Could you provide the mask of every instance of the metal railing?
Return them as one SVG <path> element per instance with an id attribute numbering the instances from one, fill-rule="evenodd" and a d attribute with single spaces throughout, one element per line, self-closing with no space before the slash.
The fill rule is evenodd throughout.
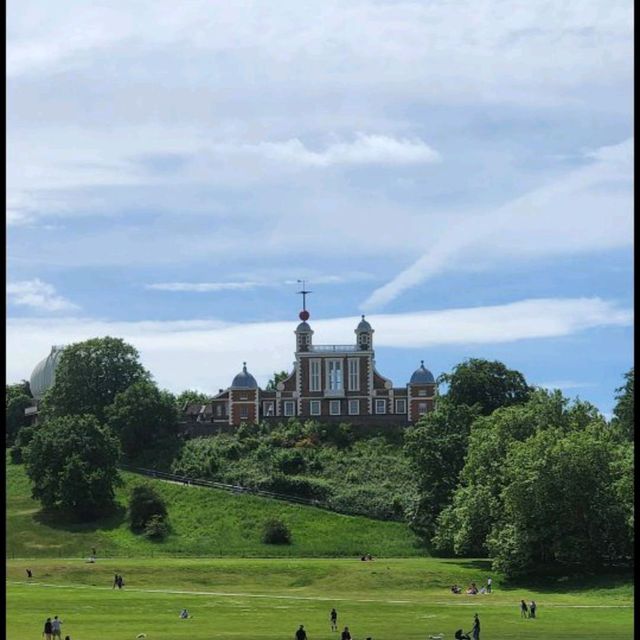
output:
<path id="1" fill-rule="evenodd" d="M 354 352 L 361 351 L 360 347 L 356 345 L 311 345 L 309 348 L 310 351 L 315 352 Z"/>

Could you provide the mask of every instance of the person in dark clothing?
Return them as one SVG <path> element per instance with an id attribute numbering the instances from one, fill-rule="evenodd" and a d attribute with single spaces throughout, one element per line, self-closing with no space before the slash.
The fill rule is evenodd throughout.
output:
<path id="1" fill-rule="evenodd" d="M 523 600 L 521 600 L 520 608 L 521 610 L 521 617 L 525 618 L 529 617 L 527 615 L 528 609 L 525 601 Z"/>
<path id="2" fill-rule="evenodd" d="M 295 640 L 307 640 L 307 635 L 305 630 L 304 629 L 303 625 L 300 625 L 299 629 L 296 632 L 295 636 Z"/>
<path id="3" fill-rule="evenodd" d="M 536 610 L 537 606 L 535 602 L 535 601 L 532 600 L 530 604 L 530 618 L 536 618 Z"/>
<path id="4" fill-rule="evenodd" d="M 43 636 L 46 640 L 52 640 L 52 623 L 51 618 L 47 618 L 47 619 L 44 625 Z"/>
<path id="5" fill-rule="evenodd" d="M 472 639 L 475 640 L 479 640 L 480 636 L 480 623 L 479 618 L 477 612 L 474 617 L 474 620 L 472 629 L 471 634 L 472 632 Z"/>
<path id="6" fill-rule="evenodd" d="M 118 585 L 119 579 L 119 575 L 116 573 L 114 576 L 114 580 L 112 589 L 116 589 L 114 588 Z"/>
<path id="7" fill-rule="evenodd" d="M 28 578 L 32 578 L 33 576 L 32 577 L 32 572 L 31 570 L 27 568 L 26 570 L 27 576 Z"/>
<path id="8" fill-rule="evenodd" d="M 124 582 L 122 574 L 118 576 L 117 585 L 120 590 L 124 586 Z"/>
<path id="9" fill-rule="evenodd" d="M 346 626 L 341 634 L 341 640 L 352 640 L 352 637 L 347 626 Z"/>
<path id="10" fill-rule="evenodd" d="M 337 631 L 337 612 L 335 608 L 332 608 L 330 615 L 331 626 L 331 630 L 333 631 Z"/>

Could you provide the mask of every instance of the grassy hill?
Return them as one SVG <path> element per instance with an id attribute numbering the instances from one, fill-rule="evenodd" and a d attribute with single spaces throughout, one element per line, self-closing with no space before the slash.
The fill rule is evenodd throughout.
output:
<path id="1" fill-rule="evenodd" d="M 364 553 L 388 557 L 425 556 L 426 552 L 404 523 L 373 520 L 362 517 L 342 515 L 311 507 L 295 505 L 249 495 L 236 495 L 207 488 L 182 486 L 123 473 L 124 485 L 116 491 L 120 512 L 93 523 L 83 524 L 61 521 L 59 516 L 44 512 L 30 496 L 30 484 L 22 466 L 8 464 L 6 473 L 7 531 L 6 553 L 8 558 L 35 557 L 82 557 L 88 555 L 92 547 L 96 547 L 100 556 L 142 556 L 161 555 L 172 556 L 325 557 L 354 556 Z M 125 506 L 133 485 L 143 482 L 151 483 L 167 501 L 172 532 L 163 543 L 152 542 L 129 531 Z M 272 517 L 282 518 L 292 530 L 293 543 L 287 546 L 267 545 L 260 541 L 263 522 Z"/>

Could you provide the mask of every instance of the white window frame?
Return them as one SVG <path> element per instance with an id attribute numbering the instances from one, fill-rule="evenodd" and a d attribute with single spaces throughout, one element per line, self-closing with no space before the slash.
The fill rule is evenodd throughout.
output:
<path id="1" fill-rule="evenodd" d="M 245 405 L 240 405 L 240 418 L 249 418 L 249 406 Z"/>
<path id="2" fill-rule="evenodd" d="M 348 391 L 360 391 L 360 358 L 348 358 Z"/>
<path id="3" fill-rule="evenodd" d="M 309 374 L 309 387 L 310 391 L 315 392 L 322 391 L 321 382 L 321 359 L 310 359 Z"/>
<path id="4" fill-rule="evenodd" d="M 326 389 L 330 392 L 338 392 L 343 391 L 344 387 L 343 370 L 343 364 L 342 359 L 328 359 L 326 367 Z M 340 374 L 332 376 L 333 371 Z"/>
<path id="5" fill-rule="evenodd" d="M 395 410 L 396 414 L 406 414 L 407 412 L 407 401 L 405 398 L 395 399 Z"/>
<path id="6" fill-rule="evenodd" d="M 360 400 L 356 399 L 350 399 L 348 402 L 348 414 L 351 415 L 359 415 L 360 411 Z M 355 411 L 354 412 L 353 407 L 355 407 Z"/>
<path id="7" fill-rule="evenodd" d="M 220 417 L 219 418 L 224 416 L 224 408 L 222 404 L 217 404 L 216 407 L 216 417 Z"/>
<path id="8" fill-rule="evenodd" d="M 423 415 L 428 412 L 428 403 L 424 402 L 420 402 L 419 404 L 418 402 L 418 413 L 419 415 Z"/>
<path id="9" fill-rule="evenodd" d="M 339 400 L 330 400 L 329 403 L 329 411 L 330 415 L 341 415 L 341 401 Z M 333 411 L 335 407 L 337 407 L 337 411 Z"/>
<path id="10" fill-rule="evenodd" d="M 284 416 L 287 417 L 294 417 L 295 415 L 295 404 L 296 404 L 294 400 L 285 400 L 283 406 Z"/>
<path id="11" fill-rule="evenodd" d="M 418 396 L 422 397 L 426 397 L 427 395 L 427 390 L 425 389 L 422 389 L 418 390 Z"/>
<path id="12" fill-rule="evenodd" d="M 275 416 L 275 402 L 271 400 L 269 401 L 263 401 L 263 415 L 268 417 Z M 271 412 L 269 412 L 269 407 L 271 410 Z"/>
<path id="13" fill-rule="evenodd" d="M 379 415 L 386 414 L 387 412 L 387 399 L 385 398 L 379 398 L 375 399 L 375 413 Z M 381 407 L 382 405 L 383 409 L 381 412 L 379 409 L 380 405 Z"/>
<path id="14" fill-rule="evenodd" d="M 321 414 L 321 401 L 319 400 L 311 400 L 310 403 L 310 415 L 315 416 L 320 416 Z"/>

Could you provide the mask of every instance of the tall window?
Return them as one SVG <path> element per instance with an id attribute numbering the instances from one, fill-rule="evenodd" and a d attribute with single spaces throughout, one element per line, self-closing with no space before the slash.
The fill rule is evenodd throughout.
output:
<path id="1" fill-rule="evenodd" d="M 348 361 L 348 387 L 350 391 L 360 391 L 360 370 L 359 372 L 360 358 L 349 358 Z"/>
<path id="2" fill-rule="evenodd" d="M 321 391 L 321 361 L 318 359 L 311 359 L 310 362 L 310 391 Z"/>
<path id="3" fill-rule="evenodd" d="M 384 399 L 376 399 L 375 402 L 375 410 L 376 414 L 382 414 L 386 413 L 386 400 Z"/>
<path id="4" fill-rule="evenodd" d="M 331 391 L 340 391 L 343 389 L 342 362 L 341 360 L 328 360 L 327 365 L 328 389 Z"/>
<path id="5" fill-rule="evenodd" d="M 311 401 L 310 402 L 310 414 L 314 416 L 321 415 L 321 404 L 319 400 L 313 400 Z"/>
<path id="6" fill-rule="evenodd" d="M 404 399 L 396 399 L 395 404 L 395 409 L 397 414 L 406 414 L 407 411 L 406 406 L 406 400 Z"/>
<path id="7" fill-rule="evenodd" d="M 267 401 L 263 402 L 263 414 L 266 416 L 273 416 L 274 414 L 274 403 L 271 401 Z"/>
<path id="8" fill-rule="evenodd" d="M 285 401 L 284 404 L 284 415 L 288 417 L 296 415 L 295 414 L 295 401 Z"/>
<path id="9" fill-rule="evenodd" d="M 418 413 L 421 415 L 427 412 L 427 403 L 425 402 L 420 402 L 418 405 Z"/>
<path id="10" fill-rule="evenodd" d="M 339 400 L 331 400 L 330 403 L 330 415 L 340 415 L 341 411 L 341 409 L 340 405 L 341 401 Z"/>
<path id="11" fill-rule="evenodd" d="M 240 410 L 240 417 L 243 418 L 248 418 L 249 416 L 249 407 L 245 405 L 241 405 Z"/>
<path id="12" fill-rule="evenodd" d="M 349 400 L 348 407 L 349 416 L 350 415 L 359 415 L 359 409 L 360 401 L 358 400 Z"/>

